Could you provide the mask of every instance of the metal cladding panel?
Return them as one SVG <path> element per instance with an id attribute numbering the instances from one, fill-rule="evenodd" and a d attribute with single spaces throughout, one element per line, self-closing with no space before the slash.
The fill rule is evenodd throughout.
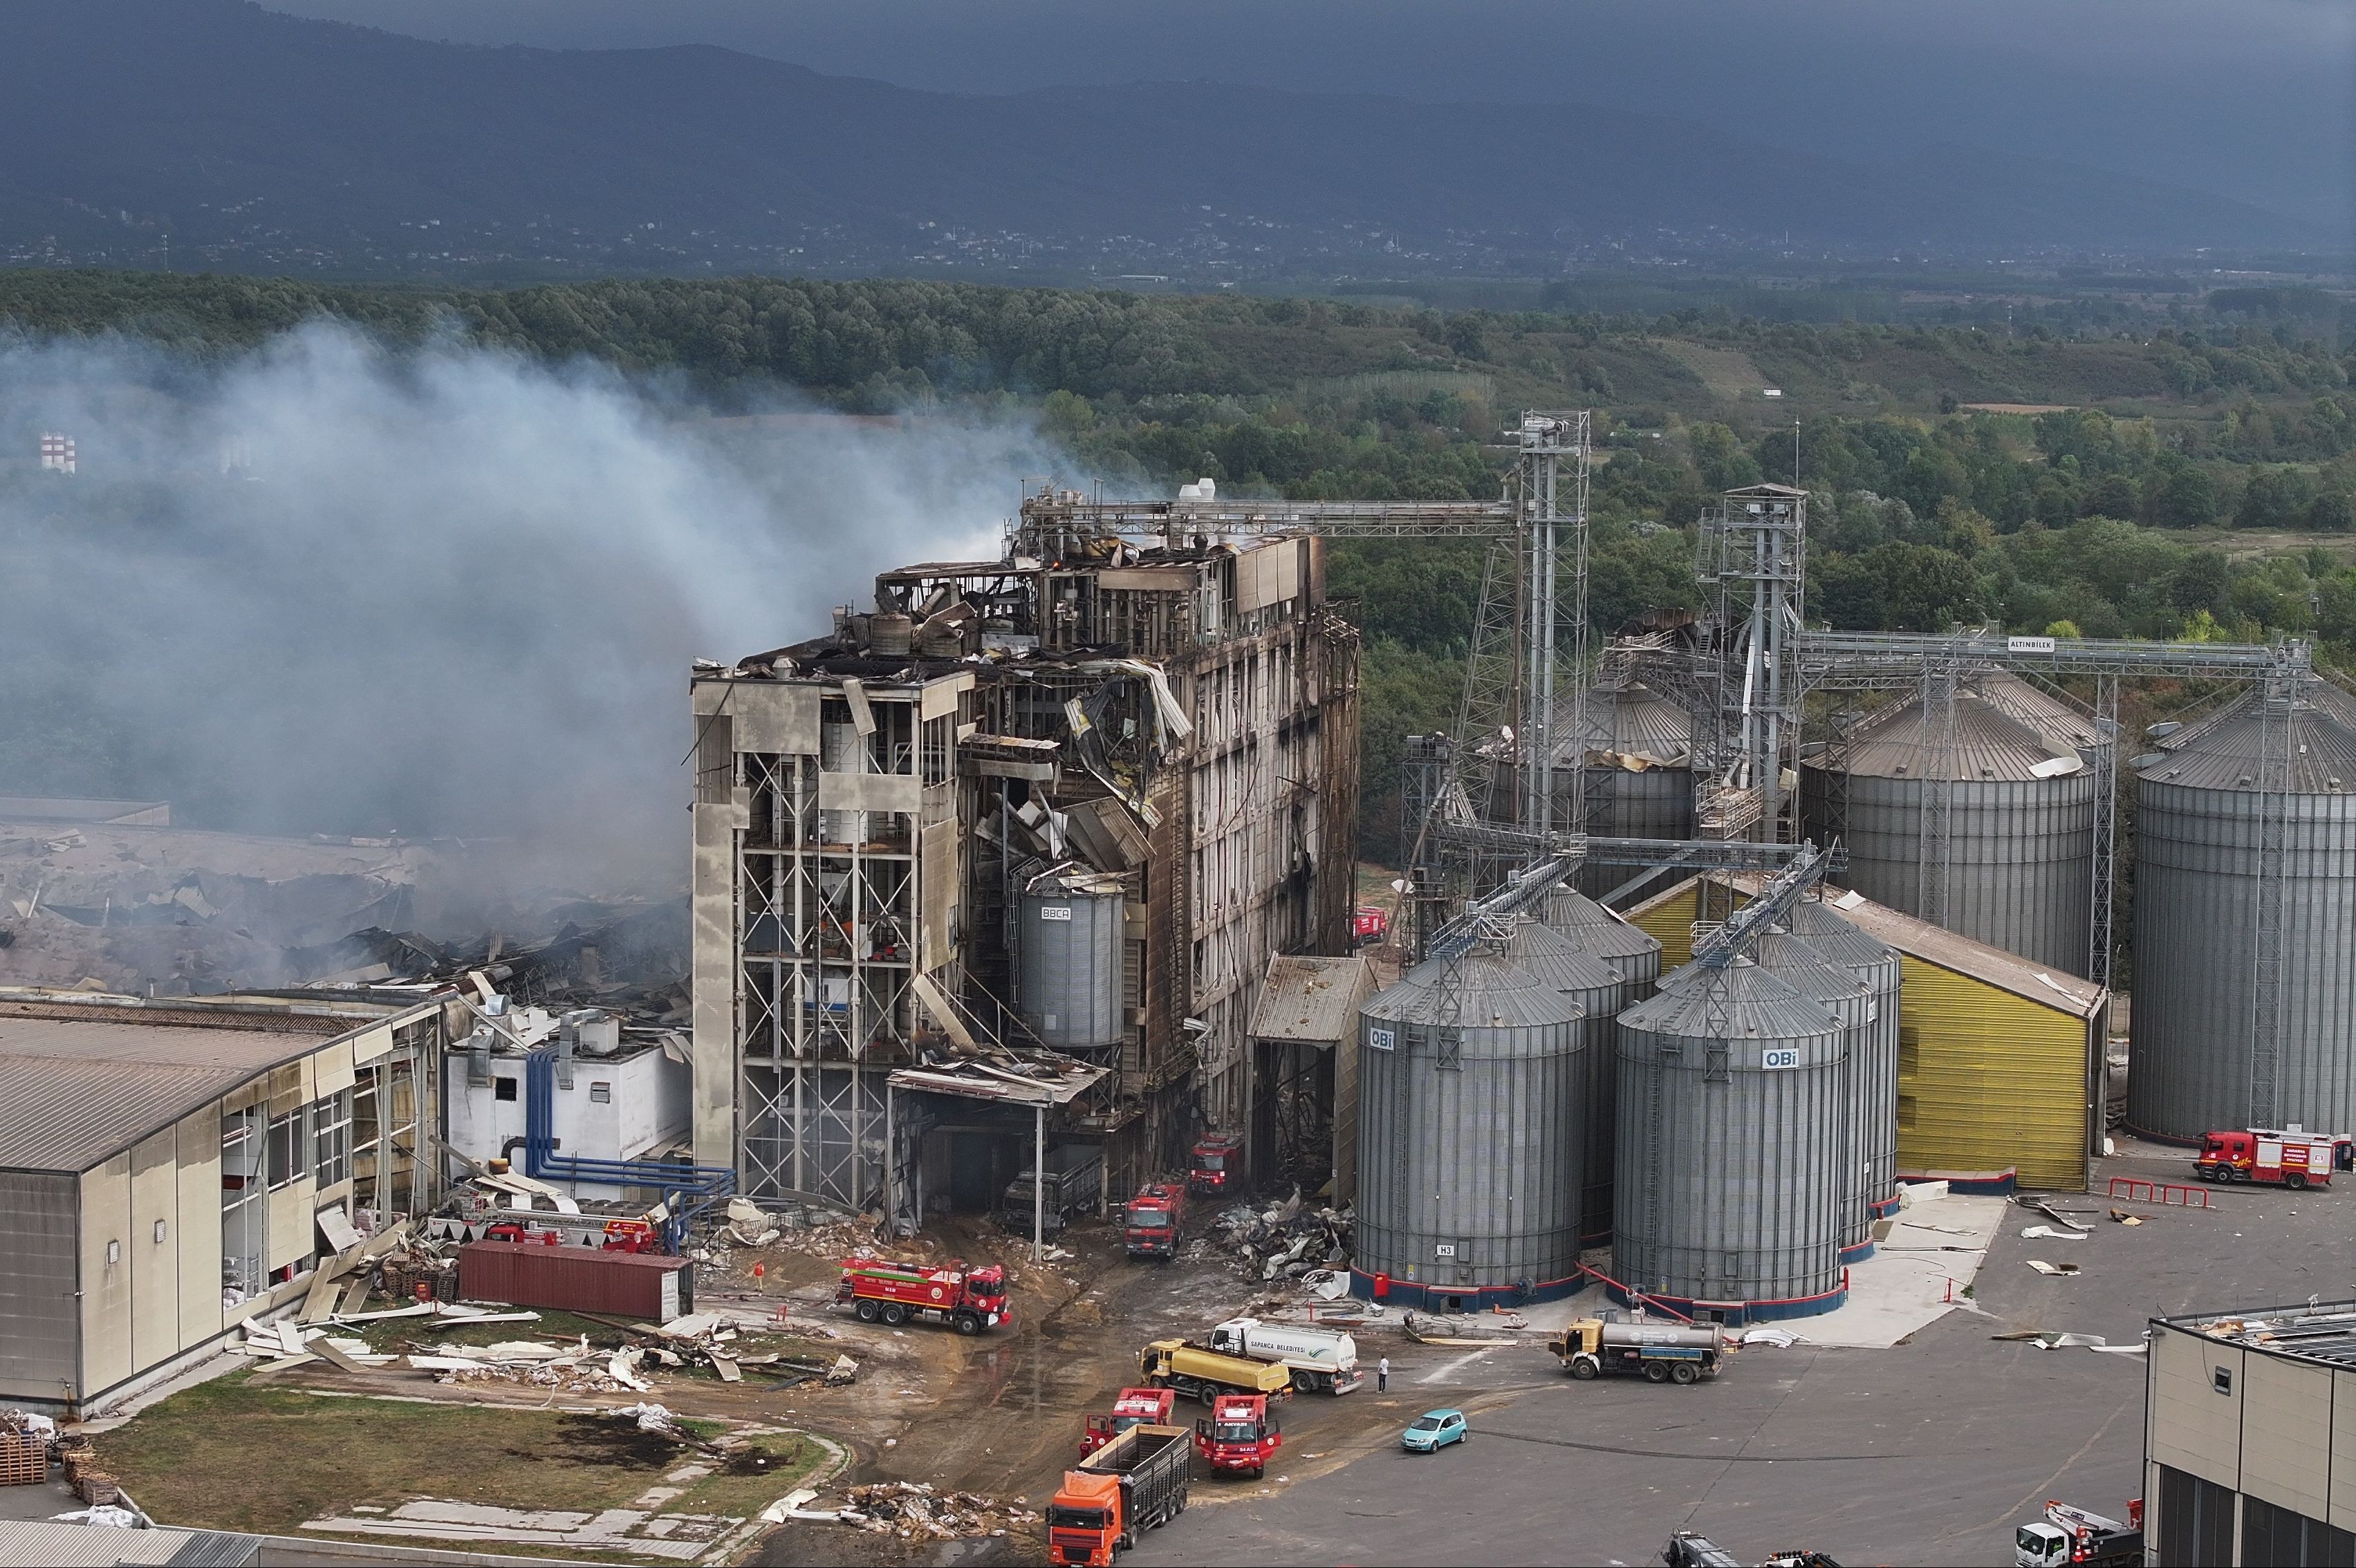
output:
<path id="1" fill-rule="evenodd" d="M 1835 1017 L 1740 959 L 1727 969 L 1687 982 L 1623 1015 L 1619 1034 L 1620 1170 L 1614 1228 L 1614 1273 L 1631 1286 L 1666 1295 L 1716 1301 L 1762 1301 L 1822 1295 L 1837 1287 L 1844 1235 L 1850 1097 L 1846 1031 Z"/>
<path id="2" fill-rule="evenodd" d="M 2340 1132 L 2356 1125 L 2356 798 L 2338 793 L 2289 796 L 2284 844 L 2281 985 L 2276 1104 L 2270 1108 L 2251 1104 L 2262 796 L 2251 789 L 2190 787 L 2146 775 L 2138 780 L 2135 923 L 2136 978 L 2128 1119 L 2137 1129 L 2188 1139 L 2215 1128 L 2297 1122 L 2314 1131 Z"/>
<path id="3" fill-rule="evenodd" d="M 584 1246 L 558 1246 L 501 1242 L 480 1242 L 463 1244 L 458 1251 L 460 1293 L 463 1299 L 550 1309 L 608 1314 L 663 1321 L 692 1309 L 692 1263 L 686 1258 L 631 1253 Z M 666 1302 L 663 1280 L 668 1274 L 679 1275 L 678 1291 Z"/>
<path id="4" fill-rule="evenodd" d="M 2095 779 L 2092 769 L 2051 780 L 1955 782 L 1947 785 L 1949 864 L 1945 928 L 2072 976 L 2084 975 L 2090 952 Z M 1840 837 L 1847 851 L 1844 884 L 1880 904 L 1923 919 L 1920 898 L 1925 784 L 1919 780 L 1853 775 L 1848 782 L 1846 822 L 1832 821 L 1823 770 L 1804 769 L 1803 803 L 1807 837 L 1823 844 Z"/>
<path id="5" fill-rule="evenodd" d="M 1578 1266 L 1586 1123 L 1575 1111 L 1585 1089 L 1586 1024 L 1574 999 L 1499 956 L 1478 953 L 1463 962 L 1457 1042 L 1451 1062 L 1437 1008 L 1440 965 L 1428 963 L 1364 1005 L 1360 1021 L 1357 1268 L 1438 1286 L 1506 1286 L 1565 1279 Z"/>
<path id="6" fill-rule="evenodd" d="M 1909 1115 L 1898 1136 L 1906 1168 L 1918 1171 L 1985 1171 L 2011 1168 L 2024 1188 L 2082 1191 L 2087 1185 L 2089 1141 L 2090 1029 L 2088 1020 L 2065 1008 L 2045 1005 L 1910 954 L 1905 960 L 1905 1025 L 1915 1045 L 1900 1085 Z"/>
<path id="7" fill-rule="evenodd" d="M 1635 772 L 1620 766 L 1589 766 L 1584 778 L 1586 833 L 1599 837 L 1684 840 L 1694 837 L 1693 779 L 1690 768 L 1668 765 Z M 1580 866 L 1575 878 L 1580 890 L 1592 897 L 1605 893 L 1641 873 L 1638 868 L 1598 864 Z"/>
<path id="8" fill-rule="evenodd" d="M 1122 1008 L 1123 895 L 1117 893 L 1025 893 L 1021 896 L 1018 992 L 1021 1015 L 1046 1046 L 1059 1050 L 1098 1049 L 1119 1045 L 1127 1038 Z"/>
<path id="9" fill-rule="evenodd" d="M 1846 1245 L 1860 1245 L 1870 1234 L 1869 1205 L 1893 1195 L 1896 1187 L 1898 1132 L 1897 1123 L 1903 967 L 1898 952 L 1870 936 L 1816 900 L 1803 900 L 1788 915 L 1792 933 L 1831 961 L 1849 970 L 1866 983 L 1875 999 L 1874 1019 L 1869 1028 L 1851 1042 L 1852 1134 L 1858 1142 L 1863 1186 L 1850 1201 Z"/>
<path id="10" fill-rule="evenodd" d="M 0 1171 L 0 1246 L 5 1246 L 7 1264 L 0 1270 L 0 1397 L 53 1401 L 64 1391 L 79 1391 L 78 1179 L 73 1175 Z"/>

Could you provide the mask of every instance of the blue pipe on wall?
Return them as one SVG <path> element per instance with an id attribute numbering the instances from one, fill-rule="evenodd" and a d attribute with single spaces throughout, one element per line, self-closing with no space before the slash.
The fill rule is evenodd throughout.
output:
<path id="1" fill-rule="evenodd" d="M 627 1187 L 648 1187 L 660 1190 L 670 1213 L 665 1226 L 666 1242 L 675 1253 L 682 1241 L 690 1220 L 736 1189 L 734 1168 L 657 1160 L 607 1160 L 557 1155 L 553 1131 L 554 1045 L 531 1051 L 526 1060 L 526 1098 L 525 1174 L 536 1179 L 584 1181 Z"/>

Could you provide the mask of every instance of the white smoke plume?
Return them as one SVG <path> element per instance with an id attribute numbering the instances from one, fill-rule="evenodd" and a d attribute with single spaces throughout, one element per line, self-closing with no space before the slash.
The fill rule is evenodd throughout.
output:
<path id="1" fill-rule="evenodd" d="M 120 340 L 0 344 L 0 792 L 165 798 L 191 824 L 273 833 L 477 835 L 530 842 L 564 864 L 584 891 L 642 875 L 684 876 L 689 789 L 686 677 L 692 656 L 733 657 L 820 633 L 835 603 L 869 603 L 873 572 L 908 560 L 989 553 L 1026 476 L 1069 471 L 1025 424 L 917 419 L 896 427 L 820 418 L 754 430 L 708 419 L 681 390 L 585 364 L 556 368 L 454 345 L 394 355 L 342 328 L 319 324 L 226 361 L 199 364 Z M 42 430 L 74 437 L 80 472 L 71 478 L 34 471 Z"/>

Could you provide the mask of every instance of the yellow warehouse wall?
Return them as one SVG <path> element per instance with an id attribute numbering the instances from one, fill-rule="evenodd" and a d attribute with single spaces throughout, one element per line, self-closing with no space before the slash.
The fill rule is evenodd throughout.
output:
<path id="1" fill-rule="evenodd" d="M 1690 882 L 1653 906 L 1641 908 L 1628 915 L 1629 921 L 1662 944 L 1661 972 L 1664 976 L 1692 960 L 1692 933 L 1697 904 L 1697 884 Z"/>
<path id="2" fill-rule="evenodd" d="M 2083 1019 L 1909 955 L 1903 955 L 1898 1158 L 1902 1171 L 2016 1169 L 2023 1187 L 2084 1190 L 2088 1027 Z"/>

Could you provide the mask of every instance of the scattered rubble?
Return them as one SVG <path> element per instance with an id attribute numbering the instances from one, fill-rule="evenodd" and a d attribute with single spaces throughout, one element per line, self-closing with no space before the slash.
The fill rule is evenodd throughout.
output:
<path id="1" fill-rule="evenodd" d="M 1036 1523 L 1041 1516 L 1017 1502 L 961 1491 L 940 1492 L 926 1483 L 890 1481 L 847 1488 L 841 1507 L 830 1509 L 809 1509 L 806 1505 L 791 1509 L 786 1517 L 844 1523 L 871 1532 L 893 1534 L 904 1540 L 946 1541 L 1005 1534 L 1010 1527 Z"/>
<path id="2" fill-rule="evenodd" d="M 1351 1209 L 1308 1208 L 1297 1189 L 1284 1202 L 1271 1207 L 1235 1205 L 1219 1212 L 1207 1234 L 1188 1245 L 1185 1254 L 1192 1261 L 1215 1253 L 1229 1255 L 1243 1277 L 1271 1281 L 1280 1277 L 1302 1281 L 1312 1274 L 1324 1275 L 1346 1266 L 1354 1243 L 1355 1213 Z"/>

